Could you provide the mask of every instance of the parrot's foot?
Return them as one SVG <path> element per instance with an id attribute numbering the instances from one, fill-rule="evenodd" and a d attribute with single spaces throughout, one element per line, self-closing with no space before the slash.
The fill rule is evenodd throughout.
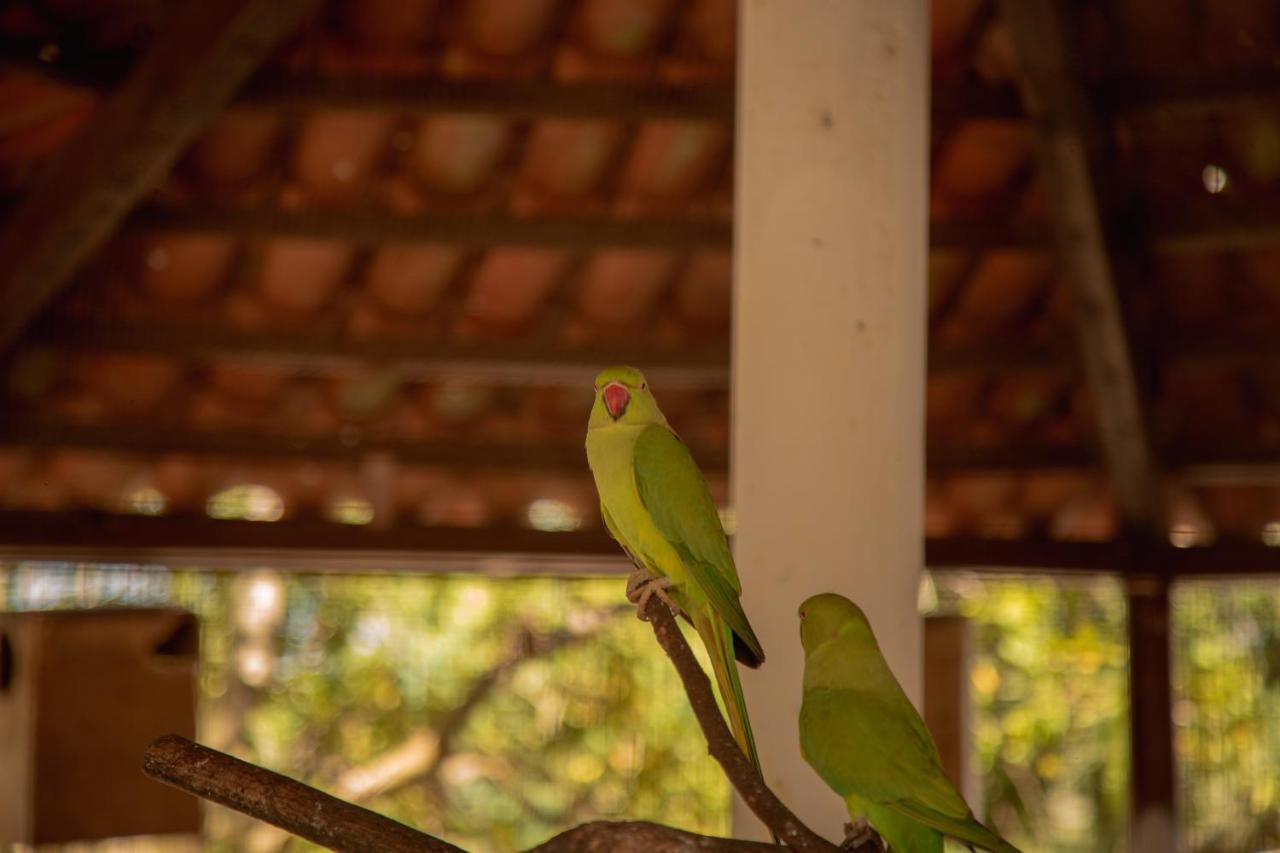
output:
<path id="1" fill-rule="evenodd" d="M 650 598 L 655 595 L 674 612 L 679 613 L 680 609 L 666 592 L 674 586 L 670 578 L 663 576 L 654 576 L 646 569 L 638 568 L 628 578 L 626 592 L 627 599 L 637 605 L 637 617 L 645 622 L 644 611 Z"/>
<path id="2" fill-rule="evenodd" d="M 842 850 L 858 850 L 872 840 L 873 831 L 865 817 L 859 816 L 854 822 L 844 824 L 845 838 L 840 846 Z"/>

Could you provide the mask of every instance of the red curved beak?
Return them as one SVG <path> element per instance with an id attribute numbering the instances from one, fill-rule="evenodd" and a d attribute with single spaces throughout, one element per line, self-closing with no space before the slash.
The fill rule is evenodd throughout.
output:
<path id="1" fill-rule="evenodd" d="M 610 416 L 616 420 L 624 414 L 630 400 L 630 391 L 620 383 L 615 382 L 607 385 L 603 391 L 604 402 Z"/>

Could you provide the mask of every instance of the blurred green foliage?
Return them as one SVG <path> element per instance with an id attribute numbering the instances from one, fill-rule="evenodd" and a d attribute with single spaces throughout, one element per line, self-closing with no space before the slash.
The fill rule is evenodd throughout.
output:
<path id="1" fill-rule="evenodd" d="M 1179 766 L 1179 808 L 1190 851 L 1255 851 L 1280 849 L 1280 580 L 1246 581 L 1181 581 L 1172 592 L 1172 651 L 1174 659 L 1174 703 L 1175 741 Z"/>
<path id="2" fill-rule="evenodd" d="M 1127 654 L 1124 592 L 1116 581 L 1102 578 L 1070 581 L 1038 578 L 985 578 L 973 573 L 931 573 L 922 590 L 922 607 L 928 613 L 966 616 L 974 624 L 970 689 L 976 768 L 984 781 L 985 809 L 978 809 L 1001 833 L 1027 851 L 1104 851 L 1124 849 L 1128 775 L 1127 695 Z"/>
<path id="3" fill-rule="evenodd" d="M 245 758 L 288 773 L 478 851 L 518 849 L 597 816 L 647 818 L 714 835 L 728 830 L 728 787 L 706 750 L 673 671 L 643 624 L 621 602 L 620 579 L 487 578 L 473 575 L 230 574 L 151 567 L 43 563 L 0 566 L 0 609 L 177 603 L 195 610 L 203 619 L 200 739 Z M 1127 660 L 1123 588 L 1111 579 L 991 578 L 953 571 L 928 575 L 921 590 L 925 613 L 958 614 L 974 620 L 971 684 L 975 756 L 986 799 L 976 810 L 1028 852 L 1095 851 L 1124 849 L 1128 775 Z M 1255 851 L 1280 844 L 1280 604 L 1280 581 L 1179 582 L 1173 596 L 1175 715 L 1183 828 L 1193 851 Z M 271 851 L 306 847 L 269 828 L 217 807 L 208 810 L 206 850 Z M 174 849 L 147 842 L 124 851 Z"/>
<path id="4" fill-rule="evenodd" d="M 9 572 L 9 604 L 18 607 L 82 606 L 106 603 L 177 603 L 196 611 L 203 623 L 199 738 L 211 745 L 335 792 L 474 851 L 522 849 L 571 826 L 597 818 L 649 819 L 708 834 L 728 831 L 728 784 L 706 749 L 672 666 L 623 598 L 621 579 L 488 578 L 470 575 L 278 575 L 265 571 L 237 576 L 200 572 L 97 571 L 68 563 L 19 567 Z M 217 851 L 311 849 L 276 831 L 222 808 L 209 809 L 206 849 Z"/>

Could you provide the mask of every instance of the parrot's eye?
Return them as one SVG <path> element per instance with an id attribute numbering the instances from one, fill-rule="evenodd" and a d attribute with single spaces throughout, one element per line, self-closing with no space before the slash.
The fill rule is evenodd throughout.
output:
<path id="1" fill-rule="evenodd" d="M 806 617 L 806 610 L 802 609 L 799 612 L 799 618 L 803 621 Z"/>
<path id="2" fill-rule="evenodd" d="M 640 387 L 642 391 L 647 389 L 647 383 L 642 383 Z"/>

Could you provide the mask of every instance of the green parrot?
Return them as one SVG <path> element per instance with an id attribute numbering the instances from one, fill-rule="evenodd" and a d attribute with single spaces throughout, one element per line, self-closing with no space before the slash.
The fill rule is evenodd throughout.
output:
<path id="1" fill-rule="evenodd" d="M 688 449 L 669 426 L 640 370 L 615 366 L 601 372 L 595 380 L 595 396 L 586 436 L 586 452 L 601 502 L 601 514 L 608 531 L 636 564 L 637 572 L 628 583 L 628 596 L 639 590 L 641 606 L 652 591 L 673 600 L 705 644 L 730 727 L 744 753 L 760 768 L 735 659 L 754 669 L 764 662 L 764 652 L 739 602 L 741 586 L 728 543 L 708 487 Z"/>
<path id="2" fill-rule="evenodd" d="M 898 853 L 942 853 L 945 835 L 996 853 L 1018 853 L 1017 849 L 977 821 L 960 794 L 945 776 L 935 742 L 885 660 L 866 617 L 858 606 L 840 595 L 825 593 L 808 598 L 800 607 L 801 639 L 805 654 L 802 703 L 799 725 L 802 754 L 829 786 L 845 799 L 854 821 L 866 820 Z"/>

